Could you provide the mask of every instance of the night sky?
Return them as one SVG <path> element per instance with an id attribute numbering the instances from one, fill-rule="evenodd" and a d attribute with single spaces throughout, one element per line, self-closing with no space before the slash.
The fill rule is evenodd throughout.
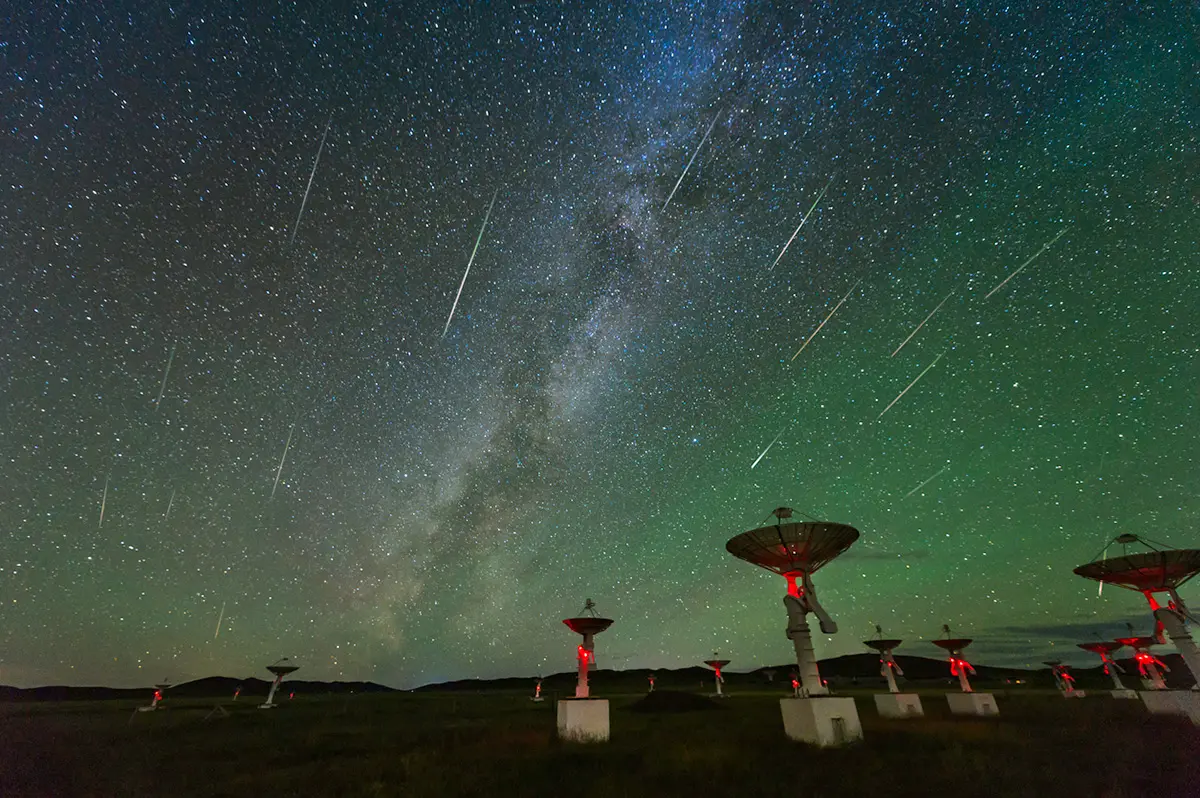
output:
<path id="1" fill-rule="evenodd" d="M 680 667 L 721 652 L 735 670 L 789 661 L 782 580 L 726 554 L 723 543 L 781 506 L 860 529 L 860 540 L 814 580 L 841 633 L 815 636 L 820 656 L 859 652 L 877 622 L 911 654 L 935 655 L 942 623 L 978 641 L 967 654 L 988 663 L 1093 662 L 1073 644 L 1151 624 L 1143 599 L 1072 575 L 1122 531 L 1188 548 L 1199 541 L 1200 80 L 1195 4 L 1070 2 L 1048 9 L 989 3 L 659 3 L 621 10 L 590 3 L 364 3 L 30 4 L 0 25 L 0 683 L 137 685 L 217 674 L 266 676 L 264 665 L 288 655 L 309 679 L 369 679 L 401 687 L 450 678 L 526 675 L 572 669 L 576 639 L 560 624 L 590 597 L 616 625 L 596 641 L 599 667 Z M 452 319 L 443 333 L 477 238 L 480 242 Z"/>

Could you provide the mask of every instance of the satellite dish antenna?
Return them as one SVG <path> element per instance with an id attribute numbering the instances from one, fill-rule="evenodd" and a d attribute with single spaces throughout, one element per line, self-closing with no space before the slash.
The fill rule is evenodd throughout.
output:
<path id="1" fill-rule="evenodd" d="M 277 706 L 273 701 L 275 695 L 278 688 L 285 676 L 299 669 L 299 666 L 292 665 L 288 658 L 285 657 L 268 666 L 267 670 L 273 674 L 275 678 L 272 683 L 265 703 L 259 705 L 259 709 L 271 709 Z"/>
<path id="2" fill-rule="evenodd" d="M 1086 651 L 1099 655 L 1102 661 L 1103 672 L 1110 677 L 1113 683 L 1113 688 L 1110 692 L 1113 698 L 1122 699 L 1130 699 L 1137 698 L 1136 691 L 1126 689 L 1118 675 L 1124 672 L 1112 656 L 1112 653 L 1124 647 L 1124 644 L 1116 641 L 1093 641 L 1077 644 L 1078 647 Z"/>
<path id="3" fill-rule="evenodd" d="M 998 714 L 998 708 L 992 694 L 974 692 L 968 678 L 968 673 L 974 674 L 975 670 L 965 659 L 962 652 L 973 640 L 969 638 L 952 638 L 949 625 L 943 625 L 943 632 L 947 637 L 933 640 L 933 644 L 947 652 L 951 675 L 958 676 L 961 692 L 957 693 L 947 692 L 947 699 L 952 714 L 957 714 L 985 716 Z"/>
<path id="4" fill-rule="evenodd" d="M 535 702 L 543 702 L 544 700 L 541 695 L 542 691 L 542 684 L 543 680 L 541 676 L 539 676 L 536 681 L 534 695 L 531 700 Z"/>
<path id="5" fill-rule="evenodd" d="M 798 677 L 794 698 L 780 700 L 785 730 L 789 738 L 825 746 L 843 744 L 862 737 L 861 724 L 852 698 L 828 698 L 829 691 L 820 676 L 807 619 L 809 613 L 816 615 L 823 633 L 835 634 L 838 626 L 817 600 L 812 575 L 850 547 L 859 537 L 859 531 L 848 525 L 829 522 L 790 522 L 794 512 L 791 508 L 779 507 L 772 511 L 777 524 L 753 529 L 735 536 L 727 542 L 726 549 L 732 555 L 784 577 L 787 584 L 787 592 L 783 600 L 788 617 L 787 636 L 792 640 L 797 661 Z"/>
<path id="6" fill-rule="evenodd" d="M 896 675 L 903 676 L 903 671 L 893 657 L 892 651 L 901 644 L 901 640 L 884 638 L 881 626 L 876 624 L 876 638 L 864 641 L 864 645 L 880 653 L 881 674 L 886 680 L 889 690 L 888 694 L 875 694 L 874 699 L 878 712 L 882 717 L 897 718 L 920 717 L 924 715 L 918 694 L 913 693 L 901 693 L 896 681 Z"/>
<path id="7" fill-rule="evenodd" d="M 1084 691 L 1078 690 L 1074 687 L 1075 679 L 1069 672 L 1069 665 L 1065 664 L 1059 660 L 1053 660 L 1042 663 L 1050 667 L 1056 686 L 1065 698 L 1081 698 L 1086 696 Z"/>
<path id="8" fill-rule="evenodd" d="M 1134 651 L 1134 657 L 1143 686 L 1147 691 L 1163 691 L 1167 690 L 1162 674 L 1171 670 L 1151 652 L 1150 648 L 1159 642 L 1154 636 L 1139 636 L 1133 635 L 1131 630 L 1131 635 L 1115 640 L 1122 645 L 1131 647 Z"/>
<path id="9" fill-rule="evenodd" d="M 161 682 L 154 685 L 154 691 L 151 704 L 137 708 L 137 712 L 149 712 L 156 711 L 159 703 L 163 700 L 165 691 L 172 685 L 165 679 Z"/>
<path id="10" fill-rule="evenodd" d="M 648 681 L 649 687 L 648 692 L 650 693 L 654 692 L 656 679 L 656 675 L 653 671 L 648 674 Z"/>
<path id="11" fill-rule="evenodd" d="M 598 616 L 593 599 L 588 598 L 579 616 L 562 620 L 565 625 L 584 639 L 577 647 L 578 673 L 575 698 L 558 701 L 557 719 L 559 735 L 565 739 L 578 742 L 600 742 L 609 740 L 609 709 L 607 700 L 591 698 L 588 680 L 589 663 L 595 663 L 594 636 L 608 629 L 614 620 Z"/>
<path id="12" fill-rule="evenodd" d="M 730 663 L 730 660 L 725 660 L 719 659 L 719 652 L 714 651 L 712 659 L 704 661 L 704 664 L 708 666 L 714 670 L 716 692 L 715 697 L 722 698 L 728 697 L 722 691 L 723 680 L 722 669 Z"/>
<path id="13" fill-rule="evenodd" d="M 1186 621 L 1192 617 L 1178 591 L 1179 587 L 1200 573 L 1200 549 L 1176 549 L 1151 542 L 1134 534 L 1122 534 L 1106 545 L 1100 559 L 1075 568 L 1073 573 L 1089 579 L 1142 593 L 1148 602 L 1155 619 L 1154 639 L 1158 643 L 1164 642 L 1163 631 L 1170 637 L 1196 682 L 1200 686 L 1200 649 L 1190 635 Z M 1122 546 L 1122 555 L 1115 557 L 1105 556 L 1113 543 Z M 1193 719 L 1200 723 L 1200 701 L 1196 701 Z M 1161 605 L 1157 597 L 1166 593 L 1166 606 Z M 1146 550 L 1128 553 L 1132 545 Z"/>

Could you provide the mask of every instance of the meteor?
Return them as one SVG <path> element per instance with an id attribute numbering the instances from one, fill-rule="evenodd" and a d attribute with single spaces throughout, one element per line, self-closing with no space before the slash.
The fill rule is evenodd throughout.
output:
<path id="1" fill-rule="evenodd" d="M 175 345 L 173 344 L 169 354 L 158 396 L 155 402 L 155 411 L 159 408 L 163 397 L 175 351 Z"/>
<path id="2" fill-rule="evenodd" d="M 662 208 L 662 212 L 666 210 L 686 175 L 690 169 L 698 154 L 704 145 L 721 114 L 724 109 L 720 109 L 714 117 L 703 137 L 700 143 L 694 151 L 686 166 L 669 195 Z"/>
<path id="3" fill-rule="evenodd" d="M 861 277 L 830 312 L 799 349 L 789 362 L 793 362 L 804 350 L 841 306 L 862 281 Z"/>
<path id="4" fill-rule="evenodd" d="M 1051 241 L 1043 245 L 1040 249 L 987 294 L 984 299 L 989 298 L 1003 287 L 1014 277 L 1022 271 L 1037 258 L 1047 250 L 1063 236 L 1070 226 L 1070 224 L 1061 230 Z"/>
<path id="5" fill-rule="evenodd" d="M 893 357 L 906 345 L 945 303 L 955 292 L 951 291 L 928 315 L 896 349 L 890 356 Z"/>
<path id="6" fill-rule="evenodd" d="M 219 635 L 223 619 L 223 615 L 225 610 L 226 602 L 223 601 L 218 620 L 214 636 L 215 641 Z"/>
<path id="7" fill-rule="evenodd" d="M 332 117 L 328 121 L 318 149 L 302 201 L 289 243 L 294 244 L 300 221 L 308 199 L 311 188 L 323 149 L 331 125 Z"/>
<path id="8" fill-rule="evenodd" d="M 441 337 L 445 337 L 454 316 L 463 288 L 479 247 L 498 194 L 498 188 L 494 193 L 485 216 L 485 217 L 464 273 Z"/>
<path id="9" fill-rule="evenodd" d="M 786 427 L 779 432 L 779 433 L 768 445 L 758 457 L 751 466 L 753 470 L 765 456 L 773 446 L 781 437 L 786 430 Z"/>
<path id="10" fill-rule="evenodd" d="M 787 250 L 798 234 L 815 208 L 822 198 L 833 181 L 832 176 L 827 183 L 818 194 L 812 205 L 803 217 L 800 223 L 783 247 L 781 251 L 769 269 L 772 270 L 784 256 Z"/>
<path id="11" fill-rule="evenodd" d="M 924 481 L 915 488 L 907 493 L 904 498 L 908 498 L 920 490 L 931 482 L 941 474 L 947 470 L 949 466 L 945 466 L 933 475 Z"/>
<path id="12" fill-rule="evenodd" d="M 934 367 L 941 358 L 943 354 L 939 354 L 930 365 L 925 368 L 877 417 L 877 421 L 901 399 L 928 371 Z"/>
<path id="13" fill-rule="evenodd" d="M 111 473 L 106 478 L 102 498 L 102 502 L 99 517 L 98 528 L 102 528 L 105 512 L 107 495 Z"/>
<path id="14" fill-rule="evenodd" d="M 280 463 L 278 467 L 271 495 L 271 499 L 274 497 L 286 459 L 296 422 L 294 421 L 291 426 Z"/>

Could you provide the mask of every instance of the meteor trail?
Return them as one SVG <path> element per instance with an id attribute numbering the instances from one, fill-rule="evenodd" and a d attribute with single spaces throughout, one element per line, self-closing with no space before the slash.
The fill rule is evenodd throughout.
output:
<path id="1" fill-rule="evenodd" d="M 928 315 L 896 349 L 891 356 L 894 357 L 916 334 L 945 303 L 955 293 L 952 290 Z"/>
<path id="2" fill-rule="evenodd" d="M 332 116 L 328 121 L 318 149 L 302 201 L 289 243 L 294 244 L 299 225 L 311 188 L 319 162 L 320 157 L 331 125 Z"/>
<path id="3" fill-rule="evenodd" d="M 690 169 L 695 159 L 707 140 L 711 132 L 724 109 L 722 108 L 717 112 L 705 133 L 700 143 L 694 151 L 692 155 L 668 197 L 662 208 L 662 212 L 666 210 L 686 175 Z"/>
<path id="4" fill-rule="evenodd" d="M 907 493 L 904 498 L 908 498 L 920 490 L 931 482 L 941 474 L 948 469 L 949 465 L 945 466 L 933 475 L 921 483 L 915 488 Z"/>
<path id="5" fill-rule="evenodd" d="M 106 478 L 103 492 L 98 525 L 98 528 L 102 528 L 104 518 L 107 495 L 111 473 Z"/>
<path id="6" fill-rule="evenodd" d="M 218 620 L 214 636 L 215 641 L 219 635 L 223 619 L 224 610 L 225 610 L 226 603 L 223 601 Z"/>
<path id="7" fill-rule="evenodd" d="M 877 421 L 909 391 L 929 370 L 933 368 L 941 358 L 943 354 L 939 354 L 930 365 L 925 368 L 878 416 Z"/>
<path id="8" fill-rule="evenodd" d="M 169 521 L 169 515 L 171 511 L 176 492 L 173 488 L 169 501 L 168 506 L 164 515 L 164 521 Z"/>
<path id="9" fill-rule="evenodd" d="M 294 421 L 290 428 L 289 433 L 277 472 L 271 495 L 272 499 L 275 494 L 286 459 L 296 422 Z"/>
<path id="10" fill-rule="evenodd" d="M 777 441 L 781 438 L 782 434 L 786 431 L 786 427 L 784 427 L 763 451 L 754 462 L 751 466 L 753 470 L 765 456 Z"/>
<path id="11" fill-rule="evenodd" d="M 799 356 L 846 300 L 862 281 L 861 277 L 830 312 L 799 349 L 789 362 L 793 362 Z"/>
<path id="12" fill-rule="evenodd" d="M 1070 224 L 1061 230 L 1051 241 L 1043 245 L 1040 249 L 987 294 L 984 299 L 989 298 L 1003 287 L 1014 277 L 1022 271 L 1033 261 L 1052 246 L 1069 229 Z"/>
<path id="13" fill-rule="evenodd" d="M 817 205 L 820 201 L 833 181 L 832 177 L 822 189 L 817 196 L 812 205 L 803 217 L 800 223 L 783 247 L 781 251 L 769 269 L 773 269 L 780 261 Z"/>
<path id="14" fill-rule="evenodd" d="M 483 235 L 486 229 L 498 192 L 498 188 L 494 193 L 490 204 L 465 270 L 448 318 L 441 337 L 445 337 L 454 316 L 463 288 L 479 247 Z"/>
<path id="15" fill-rule="evenodd" d="M 160 387 L 160 391 L 155 402 L 155 411 L 159 408 L 163 397 L 175 351 L 175 345 L 173 344 L 169 354 L 169 357 L 164 371 L 164 375 Z"/>

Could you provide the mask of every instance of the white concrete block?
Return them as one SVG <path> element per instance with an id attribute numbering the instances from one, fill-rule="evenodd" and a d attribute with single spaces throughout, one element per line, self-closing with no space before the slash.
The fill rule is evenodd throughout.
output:
<path id="1" fill-rule="evenodd" d="M 874 696 L 875 705 L 880 716 L 886 718 L 911 718 L 923 716 L 923 709 L 918 694 L 890 693 L 879 693 Z"/>
<path id="2" fill-rule="evenodd" d="M 1195 724 L 1200 725 L 1200 692 L 1189 690 L 1147 690 L 1140 693 L 1143 702 L 1151 713 L 1158 714 L 1174 714 L 1186 716 Z"/>
<path id="3" fill-rule="evenodd" d="M 564 740 L 583 743 L 606 742 L 610 739 L 609 704 L 606 699 L 562 699 L 557 702 L 557 724 L 558 736 Z"/>
<path id="4" fill-rule="evenodd" d="M 1138 699 L 1139 696 L 1137 691 L 1130 689 L 1114 689 L 1109 692 L 1114 699 Z"/>
<path id="5" fill-rule="evenodd" d="M 807 698 L 786 698 L 779 700 L 786 734 L 789 739 L 825 747 L 843 745 L 863 738 L 862 729 L 854 698 L 824 696 Z"/>
<path id="6" fill-rule="evenodd" d="M 993 716 L 1000 714 L 993 694 L 983 693 L 976 693 L 950 692 L 946 695 L 951 714 L 958 715 Z"/>

